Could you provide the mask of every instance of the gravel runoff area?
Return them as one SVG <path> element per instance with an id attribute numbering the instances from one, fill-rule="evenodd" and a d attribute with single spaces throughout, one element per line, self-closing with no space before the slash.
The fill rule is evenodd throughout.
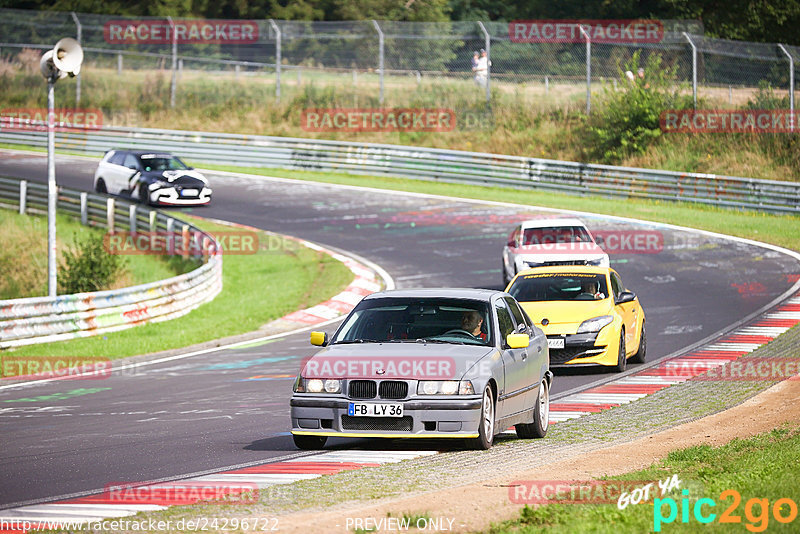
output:
<path id="1" fill-rule="evenodd" d="M 739 405 L 780 382 L 759 380 L 703 380 L 702 375 L 619 407 L 552 425 L 544 440 L 521 440 L 499 437 L 494 447 L 487 451 L 453 450 L 374 468 L 365 468 L 274 487 L 261 492 L 259 503 L 245 506 L 223 506 L 173 507 L 166 511 L 143 515 L 149 518 L 195 518 L 199 516 L 252 517 L 279 517 L 282 532 L 304 532 L 312 524 L 318 532 L 348 532 L 343 520 L 359 510 L 369 509 L 392 510 L 392 516 L 434 514 L 429 505 L 436 505 L 437 496 L 452 490 L 463 491 L 465 501 L 471 501 L 466 486 L 506 491 L 510 481 L 525 473 L 537 476 L 556 464 L 567 465 L 587 453 L 618 450 L 611 456 L 623 458 L 622 472 L 647 466 L 654 458 L 636 461 L 637 448 L 629 445 L 632 441 L 643 442 L 678 425 L 691 429 L 688 443 L 674 441 L 673 448 L 704 442 L 715 443 L 713 435 L 719 428 L 737 427 L 739 421 L 750 420 L 752 433 L 759 431 L 754 411 L 746 405 L 730 410 L 733 419 L 721 427 L 707 428 L 701 424 L 685 424 Z M 736 361 L 741 363 L 760 358 L 796 360 L 800 338 L 800 325 Z M 800 380 L 782 381 L 779 386 L 759 397 L 769 396 L 769 404 L 758 409 L 781 411 L 799 404 Z M 488 527 L 490 522 L 509 518 L 509 510 L 515 514 L 522 505 L 505 506 L 505 515 L 498 509 L 478 509 L 477 500 L 472 513 L 482 518 L 478 523 L 457 517 L 453 529 L 462 531 Z M 417 440 L 407 440 L 391 446 L 408 449 L 441 448 L 441 442 L 424 444 Z M 375 440 L 367 445 L 377 449 L 385 448 L 387 443 Z M 418 505 L 414 510 L 403 506 L 415 498 Z M 581 473 L 597 476 L 597 469 L 586 468 Z M 566 479 L 551 473 L 541 479 Z M 604 464 L 591 461 L 592 466 L 601 470 Z M 783 420 L 800 419 L 786 413 Z M 773 421 L 764 416 L 761 424 Z M 322 519 L 332 522 L 322 526 Z"/>

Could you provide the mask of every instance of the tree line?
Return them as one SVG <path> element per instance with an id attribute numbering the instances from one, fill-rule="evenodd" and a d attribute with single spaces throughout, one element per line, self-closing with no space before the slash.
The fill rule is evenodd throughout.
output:
<path id="1" fill-rule="evenodd" d="M 0 7 L 24 9 L 69 11 L 127 16 L 161 16 L 211 18 L 252 19 L 272 18 L 290 20 L 391 20 L 425 22 L 438 22 L 467 20 L 504 21 L 532 19 L 689 19 L 702 21 L 706 36 L 760 42 L 777 42 L 800 45 L 800 0 L 605 0 L 508 0 L 501 2 L 488 0 L 157 0 L 0 0 Z"/>

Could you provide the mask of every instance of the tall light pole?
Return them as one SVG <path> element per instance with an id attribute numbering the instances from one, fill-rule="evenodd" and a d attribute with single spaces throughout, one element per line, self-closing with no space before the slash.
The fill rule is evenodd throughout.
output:
<path id="1" fill-rule="evenodd" d="M 47 166 L 48 182 L 48 296 L 53 297 L 57 296 L 56 231 L 56 213 L 57 191 L 55 176 L 54 138 L 55 126 L 54 85 L 59 79 L 69 76 L 74 76 L 79 73 L 83 58 L 82 48 L 76 40 L 71 38 L 65 38 L 58 41 L 53 50 L 45 53 L 40 62 L 40 70 L 48 85 L 48 116 L 47 120 L 48 138 L 47 148 L 48 154 Z"/>

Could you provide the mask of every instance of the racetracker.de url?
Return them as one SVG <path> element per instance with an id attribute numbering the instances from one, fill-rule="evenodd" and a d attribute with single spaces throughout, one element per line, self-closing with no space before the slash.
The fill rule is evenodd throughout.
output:
<path id="1" fill-rule="evenodd" d="M 46 520 L 38 521 L 0 519 L 0 532 L 9 531 L 36 532 L 54 530 L 65 530 L 69 531 L 84 530 L 117 532 L 122 531 L 150 531 L 181 532 L 188 531 L 199 532 L 252 531 L 273 532 L 279 530 L 278 518 L 270 517 L 253 517 L 231 518 L 201 517 L 196 519 L 163 520 L 149 519 L 136 520 L 128 519 L 84 520 L 66 521 L 50 521 Z"/>

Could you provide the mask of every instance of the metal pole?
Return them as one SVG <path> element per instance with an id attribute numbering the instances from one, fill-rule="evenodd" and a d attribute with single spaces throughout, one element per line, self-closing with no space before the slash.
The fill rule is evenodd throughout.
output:
<path id="1" fill-rule="evenodd" d="M 794 59 L 783 44 L 778 44 L 778 46 L 787 57 L 789 60 L 789 92 L 790 114 L 790 130 L 794 131 L 795 124 L 794 109 Z"/>
<path id="2" fill-rule="evenodd" d="M 85 192 L 80 192 L 80 210 L 81 214 L 80 218 L 81 220 L 81 224 L 88 227 L 88 194 Z"/>
<path id="3" fill-rule="evenodd" d="M 56 213 L 57 191 L 55 176 L 54 134 L 55 124 L 54 99 L 54 86 L 56 78 L 55 76 L 48 81 L 48 132 L 47 151 L 48 203 L 48 296 L 55 297 L 57 293 L 56 254 Z"/>
<path id="4" fill-rule="evenodd" d="M 77 34 L 76 39 L 79 44 L 82 44 L 82 26 L 75 12 L 71 12 L 71 15 L 76 25 L 77 29 Z M 81 76 L 80 71 L 76 76 L 76 108 L 80 106 L 81 96 Z"/>
<path id="5" fill-rule="evenodd" d="M 589 34 L 584 29 L 582 25 L 579 25 L 579 28 L 586 40 L 586 111 L 587 115 L 591 113 L 591 42 Z"/>
<path id="6" fill-rule="evenodd" d="M 19 215 L 25 215 L 26 211 L 27 195 L 27 180 L 21 180 L 20 183 L 19 206 Z"/>
<path id="7" fill-rule="evenodd" d="M 376 20 L 372 20 L 373 25 L 378 33 L 379 39 L 379 68 L 380 84 L 379 103 L 383 106 L 384 98 L 384 34 Z"/>
<path id="8" fill-rule="evenodd" d="M 687 41 L 690 45 L 692 49 L 692 77 L 693 97 L 693 101 L 694 109 L 698 108 L 697 107 L 697 49 L 691 38 L 689 37 L 688 33 L 684 32 L 682 34 Z"/>
<path id="9" fill-rule="evenodd" d="M 177 36 L 174 23 L 171 16 L 167 16 L 167 19 L 170 26 L 171 39 L 172 43 L 172 78 L 170 92 L 170 107 L 174 108 L 175 106 L 177 75 Z"/>
<path id="10" fill-rule="evenodd" d="M 269 19 L 269 23 L 276 35 L 276 55 L 275 53 L 276 61 L 276 98 L 277 102 L 280 102 L 281 94 L 281 60 L 282 62 L 281 53 L 281 32 L 278 26 L 273 19 Z"/>

